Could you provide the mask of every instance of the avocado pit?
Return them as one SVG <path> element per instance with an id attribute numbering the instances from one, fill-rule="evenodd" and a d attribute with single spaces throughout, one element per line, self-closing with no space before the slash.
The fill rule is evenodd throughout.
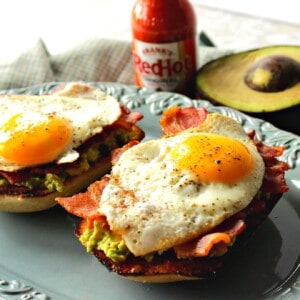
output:
<path id="1" fill-rule="evenodd" d="M 300 80 L 300 63 L 297 61 L 287 56 L 279 55 L 270 55 L 261 59 L 256 62 L 247 70 L 245 75 L 244 80 L 248 87 L 255 91 L 264 92 L 278 92 L 283 91 L 297 84 Z"/>

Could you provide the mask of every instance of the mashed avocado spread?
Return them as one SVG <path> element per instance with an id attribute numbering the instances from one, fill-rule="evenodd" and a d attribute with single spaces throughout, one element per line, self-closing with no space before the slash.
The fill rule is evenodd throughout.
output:
<path id="1" fill-rule="evenodd" d="M 44 178 L 34 177 L 30 178 L 29 180 L 18 183 L 17 185 L 22 186 L 24 186 L 30 189 L 40 188 L 42 187 L 46 188 L 50 191 L 52 192 L 57 191 L 61 192 L 63 190 L 63 186 L 64 178 L 56 175 L 55 174 L 47 173 Z"/>
<path id="2" fill-rule="evenodd" d="M 101 222 L 95 220 L 93 227 L 90 229 L 85 230 L 83 234 L 79 238 L 82 244 L 86 246 L 87 251 L 89 252 L 95 249 L 103 251 L 105 255 L 114 261 L 124 261 L 129 254 L 130 253 L 124 242 L 121 237 L 121 236 L 113 234 L 113 233 L 103 228 Z"/>

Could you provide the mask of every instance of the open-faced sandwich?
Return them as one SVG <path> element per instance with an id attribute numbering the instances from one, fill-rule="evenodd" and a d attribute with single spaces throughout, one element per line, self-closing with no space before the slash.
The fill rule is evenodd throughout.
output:
<path id="1" fill-rule="evenodd" d="M 110 153 L 113 149 L 121 147 L 131 141 L 140 140 L 144 137 L 144 132 L 135 124 L 143 116 L 139 113 L 131 112 L 114 98 L 89 85 L 78 83 L 71 83 L 62 86 L 50 95 L 0 95 L 0 102 L 1 117 L 0 122 L 0 211 L 11 212 L 31 212 L 46 209 L 56 204 L 55 197 L 62 196 L 70 196 L 83 190 L 110 170 L 111 166 Z"/>
<path id="2" fill-rule="evenodd" d="M 288 190 L 284 175 L 289 165 L 278 160 L 284 149 L 278 146 L 272 147 L 256 140 L 254 132 L 246 133 L 241 125 L 231 118 L 217 113 L 209 113 L 204 109 L 171 107 L 165 111 L 160 121 L 164 134 L 161 138 L 140 143 L 131 143 L 113 152 L 111 174 L 92 184 L 86 192 L 67 198 L 58 198 L 57 201 L 69 212 L 81 218 L 76 230 L 76 234 L 82 244 L 92 253 L 110 270 L 129 279 L 146 282 L 165 282 L 206 278 L 213 276 L 219 270 L 235 248 L 249 237 L 266 218 L 283 193 Z"/>

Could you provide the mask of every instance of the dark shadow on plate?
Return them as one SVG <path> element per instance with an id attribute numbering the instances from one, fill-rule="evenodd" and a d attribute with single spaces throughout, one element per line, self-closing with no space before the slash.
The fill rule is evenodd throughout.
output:
<path id="1" fill-rule="evenodd" d="M 300 110 L 300 105 L 299 105 L 292 107 L 274 112 L 264 113 L 247 113 L 251 116 L 257 118 L 262 119 L 272 124 L 278 128 L 295 134 L 300 135 L 300 124 L 299 120 Z"/>
<path id="2" fill-rule="evenodd" d="M 235 299 L 246 300 L 263 299 L 265 292 L 277 286 L 281 280 L 277 275 L 275 270 L 277 263 L 281 256 L 281 251 L 282 239 L 279 232 L 270 219 L 267 219 L 262 226 L 243 248 L 236 252 L 233 258 L 228 262 L 226 267 L 223 271 L 219 273 L 215 279 L 199 281 L 191 281 L 157 285 L 151 284 L 146 285 L 154 299 L 203 299 L 230 300 Z"/>

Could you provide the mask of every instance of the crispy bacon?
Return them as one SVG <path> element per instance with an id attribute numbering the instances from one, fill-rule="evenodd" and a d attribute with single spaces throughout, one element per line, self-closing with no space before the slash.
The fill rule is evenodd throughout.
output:
<path id="1" fill-rule="evenodd" d="M 139 112 L 135 111 L 134 112 L 130 111 L 130 109 L 124 105 L 121 105 L 121 109 L 122 113 L 120 118 L 127 123 L 131 124 L 135 124 L 140 120 L 143 118 L 143 114 Z"/>
<path id="2" fill-rule="evenodd" d="M 167 135 L 175 134 L 192 127 L 196 127 L 200 125 L 206 118 L 207 114 L 207 110 L 204 108 L 199 108 L 191 107 L 181 108 L 177 106 L 169 108 L 165 110 L 160 120 L 160 125 L 163 132 Z"/>
<path id="3" fill-rule="evenodd" d="M 225 245 L 227 246 L 231 244 L 232 240 L 230 236 L 226 233 L 222 232 L 212 232 L 214 233 L 210 233 L 206 234 L 200 238 L 197 239 L 183 245 L 178 246 L 174 247 L 174 248 L 177 258 L 199 257 L 203 257 L 208 256 L 211 251 L 213 247 L 219 244 Z"/>
<path id="4" fill-rule="evenodd" d="M 138 142 L 140 141 L 134 140 L 132 141 L 131 141 L 122 147 L 120 148 L 114 149 L 111 153 L 112 166 L 113 164 L 114 166 L 119 159 L 122 154 L 123 153 L 130 148 L 140 143 Z"/>
<path id="5" fill-rule="evenodd" d="M 278 146 L 268 146 L 260 141 L 255 141 L 256 146 L 264 161 L 265 165 L 265 173 L 263 182 L 262 191 L 267 192 L 278 193 L 282 193 L 288 191 L 288 187 L 286 183 L 284 175 L 285 171 L 289 169 L 289 165 L 286 162 L 280 161 L 276 158 L 282 155 L 284 151 L 284 147 Z"/>
<path id="6" fill-rule="evenodd" d="M 275 164 L 273 169 L 273 167 L 266 167 L 266 168 L 263 185 L 262 187 L 262 191 L 268 192 L 272 191 L 274 193 L 280 193 L 287 192 L 289 188 L 286 183 L 286 181 L 284 175 L 284 171 L 289 169 L 288 165 L 283 162 L 279 162 L 277 166 Z"/>
<path id="7" fill-rule="evenodd" d="M 223 222 L 221 225 L 216 227 L 213 231 L 186 243 L 175 247 L 174 250 L 178 258 L 197 257 L 201 257 L 208 256 L 214 246 L 221 244 L 225 247 L 225 251 L 227 251 L 227 247 L 231 244 L 234 238 L 235 237 L 243 232 L 246 227 L 245 221 L 242 219 L 236 219 L 236 217 L 233 217 Z"/>
<path id="8" fill-rule="evenodd" d="M 100 197 L 103 191 L 109 180 L 108 176 L 104 176 L 101 180 L 95 182 L 89 186 L 86 192 L 77 194 L 71 197 L 56 198 L 56 201 L 70 213 L 81 218 L 93 218 L 99 215 L 98 208 Z"/>

